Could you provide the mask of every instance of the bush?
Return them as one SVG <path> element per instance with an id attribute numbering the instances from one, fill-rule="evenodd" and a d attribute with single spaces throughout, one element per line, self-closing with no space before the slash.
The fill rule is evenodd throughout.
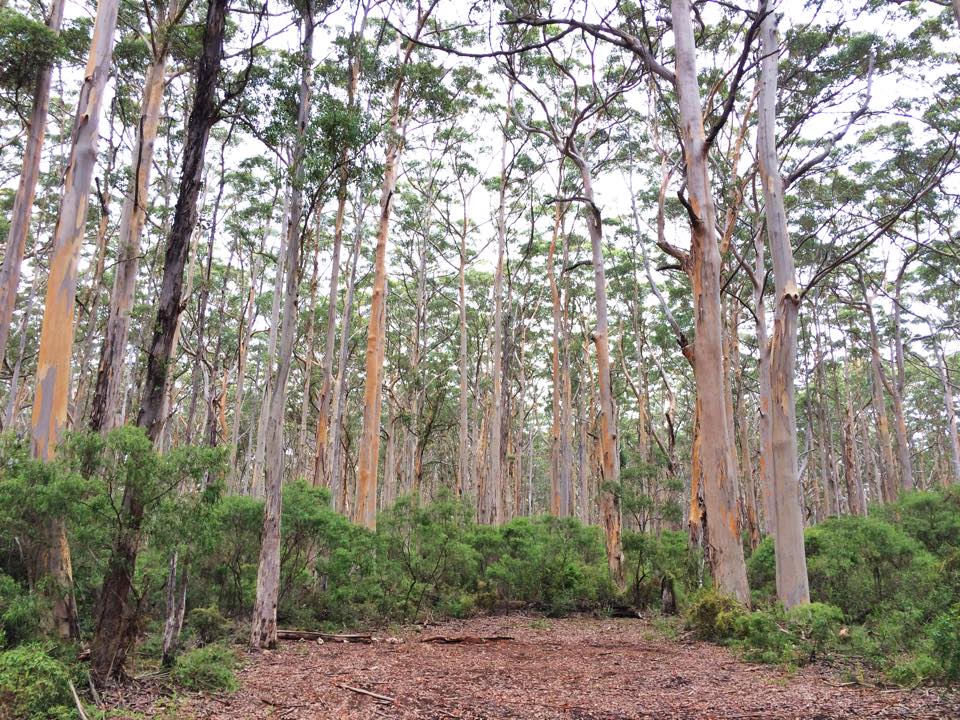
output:
<path id="1" fill-rule="evenodd" d="M 836 642 L 843 619 L 843 612 L 835 606 L 816 602 L 796 607 L 786 612 L 785 617 L 787 629 L 794 639 L 798 653 L 797 661 L 804 662 L 813 660 Z"/>
<path id="2" fill-rule="evenodd" d="M 917 491 L 901 494 L 896 502 L 877 508 L 876 513 L 877 517 L 882 518 L 922 544 L 928 552 L 943 557 L 960 548 L 960 487 L 952 487 L 940 492 L 921 492 Z"/>
<path id="3" fill-rule="evenodd" d="M 952 606 L 951 610 L 939 616 L 932 625 L 929 632 L 934 654 L 941 667 L 944 678 L 951 681 L 960 680 L 960 604 Z"/>
<path id="4" fill-rule="evenodd" d="M 192 631 L 199 643 L 204 645 L 216 642 L 226 637 L 230 632 L 232 628 L 230 621 L 226 618 L 215 608 L 194 608 L 188 615 L 186 626 Z"/>
<path id="5" fill-rule="evenodd" d="M 703 589 L 695 594 L 685 614 L 686 627 L 691 630 L 697 638 L 712 641 L 724 641 L 735 637 L 747 613 L 746 609 L 734 599 L 714 589 Z"/>
<path id="6" fill-rule="evenodd" d="M 690 546 L 687 532 L 665 530 L 658 535 L 627 531 L 623 533 L 622 542 L 627 572 L 627 584 L 631 596 L 630 600 L 635 607 L 660 607 L 662 603 L 662 585 L 669 582 L 675 593 L 677 602 L 682 604 L 688 594 L 693 592 L 699 582 L 699 568 L 702 555 L 700 550 Z"/>
<path id="7" fill-rule="evenodd" d="M 62 663 L 50 656 L 48 646 L 37 644 L 26 644 L 0 654 L 0 720 L 48 720 L 73 717 L 72 701 L 68 685 L 69 675 L 67 668 Z"/>
<path id="8" fill-rule="evenodd" d="M 848 516 L 829 519 L 805 531 L 807 563 L 812 600 L 839 607 L 850 622 L 861 623 L 897 611 L 919 610 L 921 617 L 930 617 L 949 604 L 948 593 L 940 580 L 936 561 L 919 543 L 897 528 L 879 519 Z M 772 605 L 776 601 L 774 556 L 771 538 L 766 538 L 751 558 L 748 564 L 749 578 L 758 604 Z M 918 631 L 916 624 L 903 629 L 910 633 Z"/>
<path id="9" fill-rule="evenodd" d="M 173 671 L 173 680 L 184 689 L 195 691 L 235 691 L 238 685 L 234 672 L 238 660 L 232 648 L 214 644 L 188 651 L 177 658 Z"/>

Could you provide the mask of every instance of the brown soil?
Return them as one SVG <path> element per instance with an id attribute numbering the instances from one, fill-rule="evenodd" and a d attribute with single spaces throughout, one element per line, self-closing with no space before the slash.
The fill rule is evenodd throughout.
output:
<path id="1" fill-rule="evenodd" d="M 400 639 L 366 644 L 283 642 L 277 651 L 247 654 L 240 675 L 241 689 L 233 694 L 192 695 L 173 702 L 162 682 L 144 683 L 104 700 L 114 705 L 155 718 L 308 720 L 313 718 L 360 719 L 523 718 L 613 719 L 804 718 L 960 718 L 960 698 L 936 689 L 892 690 L 846 684 L 829 668 L 809 666 L 792 673 L 779 668 L 739 662 L 729 650 L 705 643 L 667 639 L 644 620 L 585 619 L 541 620 L 523 615 L 474 619 L 403 632 Z M 486 643 L 441 644 L 420 642 L 424 637 L 505 636 L 513 639 Z M 351 690 L 347 686 L 389 698 L 379 699 Z"/>

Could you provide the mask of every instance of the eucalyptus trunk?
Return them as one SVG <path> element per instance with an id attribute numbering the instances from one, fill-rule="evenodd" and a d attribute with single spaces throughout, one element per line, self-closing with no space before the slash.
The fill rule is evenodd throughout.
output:
<path id="1" fill-rule="evenodd" d="M 52 253 L 42 320 L 36 374 L 36 387 L 31 423 L 31 450 L 34 458 L 46 462 L 52 461 L 66 428 L 74 335 L 74 316 L 78 263 L 85 228 L 89 196 L 96 163 L 102 103 L 110 70 L 120 0 L 100 0 L 84 78 L 79 94 L 71 137 L 71 148 L 63 183 L 63 191 L 53 238 Z M 47 526 L 46 572 L 56 588 L 53 599 L 53 621 L 57 634 L 63 638 L 76 636 L 76 608 L 72 590 L 72 567 L 65 526 L 63 519 L 52 519 Z M 28 222 L 33 191 L 27 188 L 24 211 Z"/>
<path id="2" fill-rule="evenodd" d="M 694 294 L 695 340 L 694 366 L 701 427 L 710 430 L 701 434 L 701 467 L 708 528 L 707 554 L 718 588 L 745 604 L 750 604 L 737 504 L 738 483 L 735 453 L 724 394 L 722 319 L 720 296 L 721 259 L 716 234 L 716 216 L 707 163 L 707 151 L 696 66 L 696 54 L 690 0 L 672 0 L 672 13 L 676 43 L 676 79 L 692 228 L 691 255 L 691 280 Z"/>
<path id="3" fill-rule="evenodd" d="M 764 197 L 767 234 L 773 264 L 776 299 L 773 334 L 770 345 L 771 367 L 771 405 L 773 506 L 776 517 L 775 543 L 777 597 L 787 609 L 810 602 L 804 543 L 803 516 L 800 498 L 796 421 L 795 378 L 797 347 L 797 322 L 800 298 L 796 282 L 793 253 L 788 233 L 783 188 L 776 145 L 776 113 L 779 47 L 776 30 L 776 15 L 770 11 L 761 23 L 762 56 L 757 153 Z"/>
<path id="4" fill-rule="evenodd" d="M 176 337 L 182 308 L 184 271 L 198 217 L 197 204 L 201 189 L 205 153 L 210 130 L 217 119 L 216 92 L 222 58 L 228 0 L 209 0 L 200 56 L 197 65 L 193 102 L 186 128 L 182 159 L 182 172 L 172 227 L 166 246 L 163 275 L 152 339 L 148 350 L 143 392 L 137 423 L 156 445 L 163 431 L 165 400 L 171 353 Z M 91 669 L 94 679 L 101 682 L 110 677 L 122 677 L 127 653 L 135 640 L 137 610 L 129 601 L 136 564 L 145 499 L 134 484 L 124 489 L 121 510 L 126 521 L 124 529 L 115 539 L 108 562 L 95 619 L 95 632 L 91 647 Z"/>
<path id="5" fill-rule="evenodd" d="M 21 174 L 10 214 L 10 222 L 3 260 L 0 270 L 0 365 L 3 364 L 15 305 L 38 179 L 47 121 L 53 65 L 37 69 L 31 114 L 27 126 L 27 136 L 23 153 Z M 45 25 L 54 32 L 59 32 L 63 20 L 65 0 L 53 0 Z M 94 121 L 95 127 L 99 119 Z"/>
<path id="6" fill-rule="evenodd" d="M 307 0 L 303 10 L 302 64 L 297 125 L 291 171 L 290 211 L 286 227 L 285 286 L 278 361 L 275 376 L 267 380 L 271 387 L 265 451 L 265 499 L 255 602 L 249 643 L 255 648 L 273 648 L 277 641 L 277 607 L 279 599 L 281 554 L 280 550 L 282 490 L 284 467 L 283 442 L 288 380 L 293 358 L 293 345 L 298 322 L 297 310 L 300 273 L 300 255 L 304 234 L 301 230 L 303 203 L 304 164 L 306 148 L 306 128 L 310 113 L 313 58 L 314 21 L 312 0 Z"/>

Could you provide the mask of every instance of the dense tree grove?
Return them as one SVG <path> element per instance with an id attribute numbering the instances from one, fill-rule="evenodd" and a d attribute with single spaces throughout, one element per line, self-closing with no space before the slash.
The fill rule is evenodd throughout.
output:
<path id="1" fill-rule="evenodd" d="M 756 654 L 782 661 L 788 653 L 763 627 L 777 623 L 809 641 L 817 635 L 802 622 L 869 625 L 897 593 L 875 601 L 839 558 L 853 545 L 875 548 L 875 578 L 897 575 L 882 563 L 898 551 L 936 600 L 911 622 L 960 631 L 957 538 L 960 446 L 956 403 L 960 361 L 960 7 L 956 0 L 547 2 L 151 0 L 12 0 L 0 7 L 0 234 L 6 237 L 0 273 L 0 635 L 0 647 L 36 639 L 88 645 L 90 677 L 101 686 L 120 681 L 154 637 L 163 663 L 178 663 L 185 629 L 208 642 L 224 617 L 244 623 L 243 640 L 256 649 L 276 646 L 278 626 L 413 619 L 427 611 L 454 616 L 518 599 L 556 612 L 686 602 L 697 633 L 750 640 Z M 940 670 L 900 669 L 900 680 L 960 673 L 959 644 L 940 653 Z M 577 580 L 564 584 L 544 569 L 563 567 L 575 555 Z M 936 542 L 916 526 L 925 512 L 942 518 Z M 723 632 L 716 614 L 735 616 Z"/>

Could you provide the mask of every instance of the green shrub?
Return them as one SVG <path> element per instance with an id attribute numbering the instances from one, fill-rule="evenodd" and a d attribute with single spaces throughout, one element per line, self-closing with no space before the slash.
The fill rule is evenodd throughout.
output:
<path id="1" fill-rule="evenodd" d="M 723 641 L 733 638 L 737 634 L 738 628 L 747 612 L 745 608 L 734 599 L 714 589 L 705 588 L 696 593 L 685 613 L 685 625 L 699 639 L 714 641 Z"/>
<path id="2" fill-rule="evenodd" d="M 960 603 L 952 607 L 949 611 L 939 616 L 932 624 L 929 633 L 934 653 L 942 669 L 942 674 L 947 680 L 954 681 L 960 680 Z"/>
<path id="3" fill-rule="evenodd" d="M 876 508 L 876 515 L 885 520 L 922 544 L 928 552 L 942 557 L 960 548 L 960 488 L 952 487 L 940 492 L 921 492 L 917 491 L 901 494 L 896 502 Z"/>
<path id="4" fill-rule="evenodd" d="M 186 626 L 194 635 L 201 644 L 208 644 L 216 642 L 226 637 L 230 632 L 232 628 L 230 621 L 226 618 L 215 608 L 194 608 L 188 615 Z"/>
<path id="5" fill-rule="evenodd" d="M 816 602 L 792 608 L 785 613 L 785 620 L 787 629 L 794 639 L 799 656 L 798 661 L 811 661 L 835 644 L 839 637 L 839 631 L 843 621 L 843 613 L 838 607 Z"/>
<path id="6" fill-rule="evenodd" d="M 18 583 L 8 576 L 0 574 L 0 632 L 4 633 L 0 643 L 0 648 L 8 644 L 12 646 L 40 638 L 40 620 L 44 613 L 43 603 L 38 596 L 22 592 Z"/>
<path id="7" fill-rule="evenodd" d="M 214 644 L 191 650 L 178 657 L 173 670 L 173 679 L 180 686 L 187 690 L 200 691 L 235 691 L 238 685 L 234 672 L 237 662 L 236 654 L 231 648 Z"/>
<path id="8" fill-rule="evenodd" d="M 940 579 L 936 561 L 919 543 L 902 531 L 880 519 L 849 516 L 829 519 L 805 531 L 806 554 L 812 600 L 840 607 L 847 619 L 855 623 L 865 622 L 872 616 L 881 616 L 890 612 L 920 609 L 921 615 L 930 617 L 949 604 L 949 593 Z M 772 605 L 776 600 L 774 555 L 771 538 L 766 538 L 748 562 L 749 577 L 757 604 Z M 919 629 L 914 625 L 905 629 L 912 633 Z"/>
<path id="9" fill-rule="evenodd" d="M 68 684 L 69 680 L 68 670 L 62 663 L 50 656 L 48 646 L 37 644 L 26 644 L 0 654 L 0 720 L 47 720 L 72 717 L 72 702 Z"/>
<path id="10" fill-rule="evenodd" d="M 678 603 L 683 604 L 687 595 L 693 592 L 699 582 L 699 567 L 702 556 L 701 550 L 690 547 L 688 533 L 666 530 L 657 535 L 624 531 L 622 540 L 630 599 L 635 607 L 660 607 L 662 602 L 661 589 L 663 581 L 671 583 Z"/>

